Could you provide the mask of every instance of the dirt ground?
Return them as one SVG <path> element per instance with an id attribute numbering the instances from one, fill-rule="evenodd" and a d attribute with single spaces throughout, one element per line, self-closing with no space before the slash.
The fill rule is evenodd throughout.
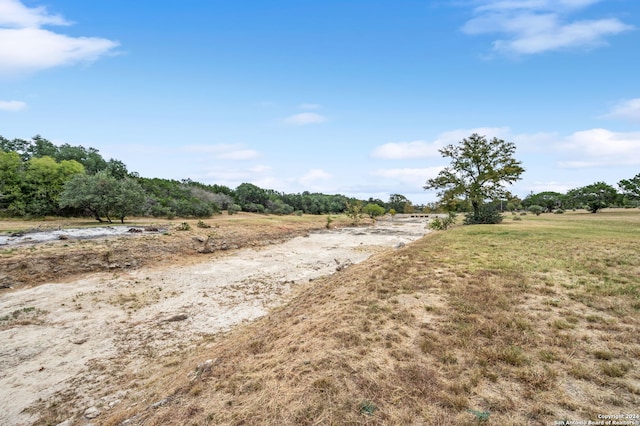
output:
<path id="1" fill-rule="evenodd" d="M 364 260 L 374 253 L 395 248 L 420 238 L 427 232 L 425 218 L 377 222 L 374 226 L 325 228 L 326 218 L 310 220 L 283 220 L 240 215 L 236 217 L 214 218 L 198 227 L 197 221 L 189 221 L 190 230 L 179 230 L 181 223 L 137 223 L 135 228 L 140 230 L 125 236 L 79 240 L 64 238 L 44 243 L 0 247 L 0 377 L 0 424 L 15 425 L 42 424 L 99 424 L 100 417 L 144 385 L 145 378 L 176 365 L 182 355 L 238 324 L 267 314 L 269 309 L 286 301 L 298 285 L 341 270 Z M 40 227 L 53 230 L 60 225 L 49 223 Z M 5 223 L 4 227 L 19 226 Z"/>

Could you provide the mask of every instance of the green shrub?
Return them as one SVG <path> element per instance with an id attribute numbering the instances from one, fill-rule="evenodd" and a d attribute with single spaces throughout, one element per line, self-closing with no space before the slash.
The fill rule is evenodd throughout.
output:
<path id="1" fill-rule="evenodd" d="M 523 219 L 519 216 L 514 216 L 513 219 L 515 221 L 520 221 Z"/>
<path id="2" fill-rule="evenodd" d="M 177 226 L 176 227 L 175 229 L 179 231 L 187 231 L 191 229 L 191 227 L 187 222 L 183 222 Z"/>
<path id="3" fill-rule="evenodd" d="M 429 228 L 435 230 L 445 230 L 455 224 L 457 214 L 450 212 L 447 218 L 443 218 L 437 217 L 429 222 Z"/>
<path id="4" fill-rule="evenodd" d="M 528 208 L 529 212 L 530 212 L 538 216 L 544 211 L 544 208 L 542 206 L 536 205 L 532 205 Z"/>
<path id="5" fill-rule="evenodd" d="M 207 224 L 201 220 L 199 220 L 197 224 L 197 227 L 200 228 L 209 228 L 212 226 Z"/>
<path id="6" fill-rule="evenodd" d="M 333 217 L 332 219 L 331 215 L 328 215 L 327 217 L 326 228 L 329 229 L 331 228 L 331 224 L 333 221 Z"/>
<path id="7" fill-rule="evenodd" d="M 480 224 L 497 224 L 502 222 L 503 218 L 502 214 L 492 205 L 487 204 L 481 205 L 477 214 L 470 212 L 465 215 L 464 223 L 465 225 Z"/>
<path id="8" fill-rule="evenodd" d="M 553 213 L 558 214 L 563 214 L 565 211 L 562 209 L 558 209 Z"/>

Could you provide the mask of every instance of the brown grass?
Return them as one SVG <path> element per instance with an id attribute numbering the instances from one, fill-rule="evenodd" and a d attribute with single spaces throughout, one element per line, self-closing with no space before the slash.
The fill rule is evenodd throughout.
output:
<path id="1" fill-rule="evenodd" d="M 383 253 L 306 287 L 290 302 L 258 320 L 205 343 L 185 354 L 184 361 L 169 374 L 166 370 L 145 378 L 144 385 L 103 417 L 100 424 L 116 425 L 129 418 L 129 424 L 162 425 L 310 425 L 314 424 L 447 425 L 472 425 L 480 423 L 483 414 L 488 414 L 487 425 L 547 425 L 559 420 L 597 420 L 598 414 L 635 413 L 640 405 L 640 334 L 638 329 L 640 317 L 640 213 L 636 210 L 587 214 L 543 215 L 501 225 L 460 227 L 430 235 L 402 249 Z M 195 368 L 209 358 L 208 367 Z"/>

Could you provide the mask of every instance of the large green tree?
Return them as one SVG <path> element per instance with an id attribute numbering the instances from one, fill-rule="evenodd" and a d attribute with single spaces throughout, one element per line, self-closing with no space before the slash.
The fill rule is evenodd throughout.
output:
<path id="1" fill-rule="evenodd" d="M 5 152 L 0 149 L 0 211 L 6 211 L 10 216 L 24 214 L 25 206 L 25 202 L 22 191 L 22 187 L 24 183 L 24 172 L 22 159 L 17 152 Z"/>
<path id="2" fill-rule="evenodd" d="M 527 207 L 534 205 L 542 206 L 546 212 L 551 212 L 555 209 L 562 208 L 562 203 L 565 196 L 557 192 L 549 191 L 529 195 L 524 199 L 522 204 Z"/>
<path id="3" fill-rule="evenodd" d="M 640 200 L 640 172 L 636 176 L 630 179 L 622 180 L 617 184 L 623 192 L 624 195 L 633 200 Z"/>
<path id="4" fill-rule="evenodd" d="M 386 205 L 386 209 L 393 209 L 399 213 L 411 213 L 404 210 L 410 210 L 409 206 L 411 206 L 411 201 L 402 194 L 391 194 L 388 202 Z"/>
<path id="5" fill-rule="evenodd" d="M 263 189 L 251 183 L 242 183 L 235 189 L 235 198 L 245 211 L 257 211 L 259 212 L 264 211 L 264 207 L 269 198 L 267 192 Z"/>
<path id="6" fill-rule="evenodd" d="M 457 145 L 451 144 L 446 146 L 439 150 L 442 156 L 451 159 L 450 165 L 442 170 L 436 177 L 427 181 L 424 190 L 439 190 L 438 194 L 444 203 L 461 196 L 470 202 L 473 209 L 473 219 L 468 223 L 486 223 L 485 219 L 487 215 L 482 214 L 482 207 L 486 201 L 504 198 L 509 196 L 506 186 L 516 182 L 524 171 L 520 161 L 514 158 L 516 147 L 514 143 L 495 138 L 490 140 L 475 133 L 461 141 Z"/>
<path id="7" fill-rule="evenodd" d="M 82 164 L 74 160 L 66 160 L 59 162 L 48 156 L 41 157 L 33 157 L 26 162 L 22 192 L 26 197 L 26 213 L 30 215 L 39 216 L 43 216 L 57 212 L 58 202 L 58 197 L 63 189 L 64 183 L 76 175 L 83 174 L 85 170 Z"/>
<path id="8" fill-rule="evenodd" d="M 104 222 L 103 217 L 111 224 L 113 217 L 118 218 L 123 223 L 126 216 L 141 212 L 146 197 L 144 191 L 134 178 L 117 179 L 104 170 L 92 175 L 84 174 L 76 176 L 65 184 L 64 189 L 60 195 L 59 200 L 60 206 L 64 208 L 69 207 L 88 211 L 100 222 Z"/>
<path id="9" fill-rule="evenodd" d="M 618 195 L 616 190 L 613 186 L 609 185 L 604 182 L 596 182 L 596 183 L 571 190 L 567 192 L 567 198 L 569 202 L 578 207 L 584 207 L 592 213 L 596 213 L 600 209 L 606 208 L 615 203 Z"/>

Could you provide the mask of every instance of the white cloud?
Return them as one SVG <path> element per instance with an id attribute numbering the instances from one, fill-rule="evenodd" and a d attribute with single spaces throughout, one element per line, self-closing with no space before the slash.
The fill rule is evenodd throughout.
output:
<path id="1" fill-rule="evenodd" d="M 620 103 L 613 108 L 612 111 L 600 117 L 602 118 L 621 119 L 633 121 L 640 121 L 640 98 L 635 98 Z"/>
<path id="2" fill-rule="evenodd" d="M 95 61 L 102 56 L 111 53 L 120 43 L 103 38 L 93 37 L 72 37 L 40 28 L 45 25 L 71 25 L 59 15 L 50 15 L 44 7 L 28 8 L 16 0 L 0 0 L 0 74 L 11 75 L 27 72 L 32 72 L 54 67 Z"/>
<path id="3" fill-rule="evenodd" d="M 372 173 L 375 176 L 400 183 L 408 189 L 406 190 L 411 190 L 423 187 L 427 180 L 436 176 L 444 168 L 439 166 L 434 167 L 422 168 L 407 168 L 385 169 L 380 169 Z"/>
<path id="4" fill-rule="evenodd" d="M 38 27 L 44 25 L 71 25 L 61 15 L 50 15 L 45 7 L 26 8 L 19 0 L 0 0 L 0 26 L 16 28 L 27 27 Z"/>
<path id="5" fill-rule="evenodd" d="M 557 148 L 562 152 L 570 152 L 572 158 L 558 162 L 558 166 L 564 168 L 578 168 L 640 165 L 640 132 L 613 132 L 609 130 L 600 128 L 576 132 L 566 138 Z"/>
<path id="6" fill-rule="evenodd" d="M 493 42 L 493 48 L 495 52 L 520 55 L 539 53 L 568 48 L 592 48 L 606 44 L 605 37 L 632 30 L 632 26 L 626 24 L 615 18 L 570 21 L 568 17 L 571 13 L 598 2 L 598 0 L 555 0 L 507 1 L 485 0 L 474 11 L 475 17 L 465 23 L 461 31 L 471 35 L 499 33 L 506 37 Z"/>
<path id="7" fill-rule="evenodd" d="M 422 141 L 415 141 L 411 142 L 407 142 L 387 143 L 376 148 L 372 153 L 372 157 L 388 159 L 403 159 L 420 158 L 437 157 L 440 155 L 438 151 L 442 146 L 438 142 L 430 143 Z"/>
<path id="8" fill-rule="evenodd" d="M 321 169 L 311 169 L 304 175 L 298 179 L 299 183 L 305 185 L 309 185 L 316 181 L 321 180 L 325 180 L 329 179 L 333 176 Z"/>
<path id="9" fill-rule="evenodd" d="M 491 138 L 495 137 L 502 138 L 506 138 L 511 135 L 509 127 L 498 127 L 494 128 L 486 127 L 485 128 L 461 129 L 441 133 L 436 140 L 432 142 L 421 141 L 388 143 L 375 148 L 371 154 L 372 157 L 386 159 L 410 159 L 440 157 L 439 149 L 449 144 L 455 144 L 474 133 Z"/>
<path id="10" fill-rule="evenodd" d="M 322 123 L 326 121 L 326 117 L 316 113 L 299 113 L 286 118 L 284 121 L 287 124 L 300 126 L 304 125 Z"/>
<path id="11" fill-rule="evenodd" d="M 13 111 L 11 112 L 19 111 L 24 109 L 28 106 L 25 102 L 19 101 L 0 101 L 0 111 Z"/>

